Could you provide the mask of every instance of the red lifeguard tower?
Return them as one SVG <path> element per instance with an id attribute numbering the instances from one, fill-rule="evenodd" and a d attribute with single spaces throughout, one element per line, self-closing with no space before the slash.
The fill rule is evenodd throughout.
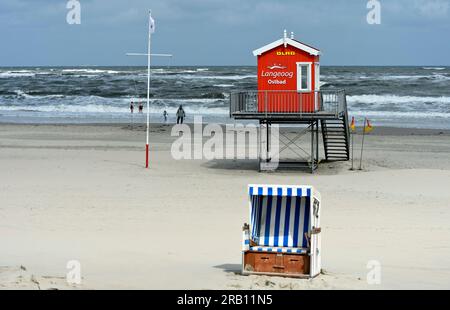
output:
<path id="1" fill-rule="evenodd" d="M 298 134 L 297 138 L 304 136 L 306 132 L 311 132 L 311 149 L 307 159 L 283 161 L 281 157 L 277 165 L 294 166 L 306 164 L 313 172 L 319 164 L 319 123 L 321 128 L 326 160 L 331 161 L 349 160 L 349 140 L 348 117 L 345 91 L 341 90 L 325 91 L 320 90 L 320 50 L 294 39 L 293 32 L 288 39 L 286 29 L 282 38 L 252 52 L 258 61 L 258 91 L 233 92 L 230 97 L 230 117 L 237 119 L 251 119 L 258 120 L 260 124 L 259 153 L 261 171 L 269 168 L 271 159 L 269 138 L 271 124 L 298 124 L 304 127 Z M 293 139 L 287 138 L 280 153 L 286 149 L 300 148 Z M 261 152 L 265 149 L 264 161 Z"/>

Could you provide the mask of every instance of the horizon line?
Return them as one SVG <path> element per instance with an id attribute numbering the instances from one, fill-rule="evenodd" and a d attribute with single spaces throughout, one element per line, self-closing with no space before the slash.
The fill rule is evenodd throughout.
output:
<path id="1" fill-rule="evenodd" d="M 146 67 L 146 65 L 95 65 L 91 64 L 89 65 L 0 65 L 0 68 L 16 68 L 39 67 L 48 67 L 59 68 L 70 67 Z M 329 65 L 321 65 L 321 67 L 450 67 L 450 65 L 438 64 L 429 64 L 399 65 L 395 65 L 391 64 L 387 65 L 374 65 L 368 64 L 346 65 L 348 64 L 338 65 L 331 64 Z M 257 67 L 257 64 L 249 65 L 223 65 L 189 64 L 182 65 L 155 65 L 151 67 Z"/>

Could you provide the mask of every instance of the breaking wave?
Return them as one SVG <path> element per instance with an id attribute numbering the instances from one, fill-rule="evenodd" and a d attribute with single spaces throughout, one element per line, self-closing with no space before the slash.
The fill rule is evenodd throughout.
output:
<path id="1" fill-rule="evenodd" d="M 88 114 L 92 121 L 111 118 L 129 120 L 129 101 L 141 101 L 145 103 L 147 87 L 147 67 L 57 67 L 23 68 L 0 68 L 0 121 L 14 121 L 31 116 L 39 116 L 39 121 L 56 117 L 75 119 L 79 118 L 81 122 L 85 121 Z M 430 126 L 446 126 L 450 128 L 450 122 L 443 122 L 438 125 L 433 125 L 437 119 L 446 120 L 450 119 L 450 71 L 448 67 L 431 66 L 425 67 L 322 67 L 321 86 L 325 89 L 346 89 L 350 115 L 366 116 L 389 125 L 397 124 L 409 120 L 418 127 L 425 119 L 429 120 Z M 235 91 L 257 90 L 257 72 L 255 67 L 178 67 L 166 66 L 152 68 L 151 113 L 161 114 L 165 110 L 172 116 L 179 105 L 183 105 L 189 117 L 196 115 L 207 115 L 217 117 L 224 122 L 229 122 L 229 93 Z"/>

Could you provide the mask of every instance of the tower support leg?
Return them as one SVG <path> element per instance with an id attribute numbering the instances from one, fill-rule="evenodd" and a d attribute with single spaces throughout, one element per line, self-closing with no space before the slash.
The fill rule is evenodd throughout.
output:
<path id="1" fill-rule="evenodd" d="M 319 162 L 319 121 L 316 121 L 316 168 L 318 168 Z"/>
<path id="2" fill-rule="evenodd" d="M 315 150 L 314 142 L 315 140 L 315 123 L 313 122 L 312 121 L 310 125 L 311 135 L 311 154 L 311 173 L 315 172 L 314 171 L 314 170 L 315 162 L 314 164 L 315 158 L 315 154 L 314 156 Z"/>

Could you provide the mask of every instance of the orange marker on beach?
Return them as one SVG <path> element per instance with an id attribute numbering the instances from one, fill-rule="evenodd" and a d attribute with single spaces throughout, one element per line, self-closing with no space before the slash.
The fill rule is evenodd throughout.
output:
<path id="1" fill-rule="evenodd" d="M 367 121 L 367 126 L 364 127 L 365 134 L 366 133 L 368 133 L 372 131 L 373 129 L 372 125 L 370 123 L 369 119 L 365 120 Z"/>

